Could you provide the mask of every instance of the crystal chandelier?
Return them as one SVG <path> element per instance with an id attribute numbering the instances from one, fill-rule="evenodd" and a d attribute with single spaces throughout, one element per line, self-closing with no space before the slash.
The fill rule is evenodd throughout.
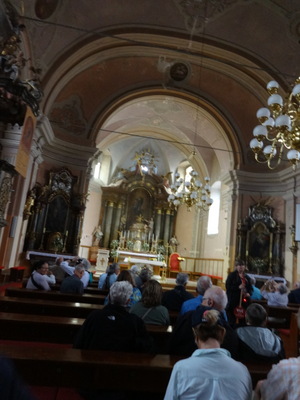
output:
<path id="1" fill-rule="evenodd" d="M 256 161 L 260 163 L 266 163 L 270 169 L 275 169 L 280 163 L 283 157 L 283 152 L 287 150 L 286 158 L 292 163 L 294 170 L 300 158 L 300 102 L 300 76 L 294 84 L 291 92 L 285 102 L 282 97 L 278 94 L 279 84 L 275 81 L 270 81 L 267 86 L 267 90 L 270 95 L 268 99 L 268 108 L 260 108 L 256 114 L 260 124 L 255 127 L 253 131 L 254 138 L 250 142 L 250 146 L 254 153 Z"/>
<path id="2" fill-rule="evenodd" d="M 175 173 L 175 183 L 170 186 L 171 192 L 173 192 L 169 195 L 168 199 L 170 206 L 173 205 L 176 209 L 181 204 L 186 204 L 188 211 L 191 211 L 192 206 L 196 206 L 198 208 L 203 210 L 208 211 L 213 201 L 210 197 L 210 186 L 209 184 L 210 178 L 204 177 L 205 182 L 204 186 L 199 179 L 196 171 L 192 170 L 190 173 L 191 179 L 185 182 L 180 176 L 178 172 Z"/>

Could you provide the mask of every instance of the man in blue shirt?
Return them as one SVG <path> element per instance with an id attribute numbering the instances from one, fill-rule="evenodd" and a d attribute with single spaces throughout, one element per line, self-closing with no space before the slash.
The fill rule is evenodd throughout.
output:
<path id="1" fill-rule="evenodd" d="M 180 316 L 189 311 L 195 310 L 202 302 L 202 299 L 205 292 L 208 288 L 212 287 L 212 285 L 211 278 L 207 276 L 201 276 L 198 280 L 196 290 L 198 294 L 198 296 L 194 298 L 187 300 L 182 304 L 180 312 Z"/>

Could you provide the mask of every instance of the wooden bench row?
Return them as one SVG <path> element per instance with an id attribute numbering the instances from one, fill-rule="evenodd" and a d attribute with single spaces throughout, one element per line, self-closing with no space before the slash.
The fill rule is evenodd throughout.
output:
<path id="1" fill-rule="evenodd" d="M 8 313 L 0 312 L 0 340 L 10 340 L 19 341 L 40 342 L 55 343 L 72 345 L 78 332 L 84 321 L 82 318 L 76 318 L 38 315 L 14 313 Z M 172 332 L 172 327 L 164 326 L 146 325 L 146 329 L 154 341 L 157 352 L 164 353 L 168 353 L 168 345 L 170 336 Z"/>
<path id="2" fill-rule="evenodd" d="M 86 300 L 91 297 L 88 297 L 77 295 L 62 294 L 58 292 L 52 292 L 24 289 L 17 289 L 9 288 L 6 290 L 7 296 L 0 297 L 0 311 L 7 312 L 13 312 L 31 314 L 46 315 L 61 316 L 79 318 L 86 318 L 90 312 L 103 308 L 103 303 L 101 304 L 82 302 L 82 298 Z M 169 312 L 171 325 L 174 325 L 178 316 L 178 312 L 171 311 Z M 95 295 L 96 299 L 99 295 Z M 68 301 L 72 299 L 76 301 Z M 102 299 L 104 303 L 104 297 Z"/>
<path id="3" fill-rule="evenodd" d="M 79 388 L 83 386 L 95 389 L 112 389 L 127 392 L 153 393 L 153 395 L 164 395 L 173 366 L 181 357 L 158 354 L 154 355 L 148 354 L 126 353 L 103 351 L 92 351 L 64 348 L 37 346 L 27 346 L 0 343 L 0 352 L 13 360 L 19 373 L 27 383 L 31 385 Z M 249 364 L 247 366 L 251 375 L 254 388 L 259 379 L 264 379 L 271 368 L 271 364 Z"/>
<path id="4" fill-rule="evenodd" d="M 63 301 L 86 303 L 95 304 L 99 304 L 103 305 L 106 297 L 107 296 L 99 293 L 94 294 L 90 294 L 84 293 L 83 295 L 72 293 L 61 293 L 58 291 L 33 290 L 21 288 L 12 287 L 8 287 L 5 291 L 5 295 L 11 297 L 17 297 L 37 299 L 37 298 L 47 300 Z"/>

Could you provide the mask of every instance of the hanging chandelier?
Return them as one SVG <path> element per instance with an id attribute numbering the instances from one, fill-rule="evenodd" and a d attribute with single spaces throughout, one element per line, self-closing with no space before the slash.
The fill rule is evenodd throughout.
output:
<path id="1" fill-rule="evenodd" d="M 210 178 L 204 177 L 205 182 L 204 186 L 199 179 L 196 171 L 192 170 L 189 174 L 190 176 L 190 180 L 185 181 L 181 178 L 178 172 L 175 173 L 175 182 L 170 187 L 172 193 L 169 195 L 168 199 L 170 206 L 174 206 L 176 210 L 179 205 L 184 204 L 187 206 L 187 210 L 190 211 L 193 206 L 203 210 L 208 211 L 213 201 L 210 197 L 211 188 L 209 184 Z"/>
<path id="2" fill-rule="evenodd" d="M 258 110 L 256 115 L 260 123 L 254 128 L 253 133 L 254 137 L 250 142 L 250 146 L 254 153 L 256 161 L 260 163 L 266 163 L 270 169 L 275 169 L 280 163 L 283 158 L 283 153 L 286 152 L 286 157 L 295 168 L 300 158 L 300 91 L 300 76 L 294 84 L 291 92 L 285 101 L 278 93 L 279 85 L 276 81 L 270 81 L 267 86 L 267 90 L 270 95 L 268 99 L 268 108 L 265 107 Z"/>

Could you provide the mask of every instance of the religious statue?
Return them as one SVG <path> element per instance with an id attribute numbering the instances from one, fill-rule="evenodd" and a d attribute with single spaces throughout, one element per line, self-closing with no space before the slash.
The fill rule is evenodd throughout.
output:
<path id="1" fill-rule="evenodd" d="M 103 236 L 103 234 L 101 230 L 101 226 L 99 225 L 97 228 L 96 226 L 93 232 L 93 238 L 94 238 L 93 242 L 93 246 L 99 246 L 101 240 Z"/>
<path id="2" fill-rule="evenodd" d="M 175 235 L 170 239 L 169 244 L 171 253 L 173 253 L 177 251 L 177 247 L 179 244 Z"/>
<path id="3" fill-rule="evenodd" d="M 35 198 L 36 198 L 35 194 L 33 190 L 31 190 L 28 195 L 24 208 L 24 216 L 28 218 L 28 216 L 30 216 L 32 214 L 31 209 L 34 204 Z"/>

